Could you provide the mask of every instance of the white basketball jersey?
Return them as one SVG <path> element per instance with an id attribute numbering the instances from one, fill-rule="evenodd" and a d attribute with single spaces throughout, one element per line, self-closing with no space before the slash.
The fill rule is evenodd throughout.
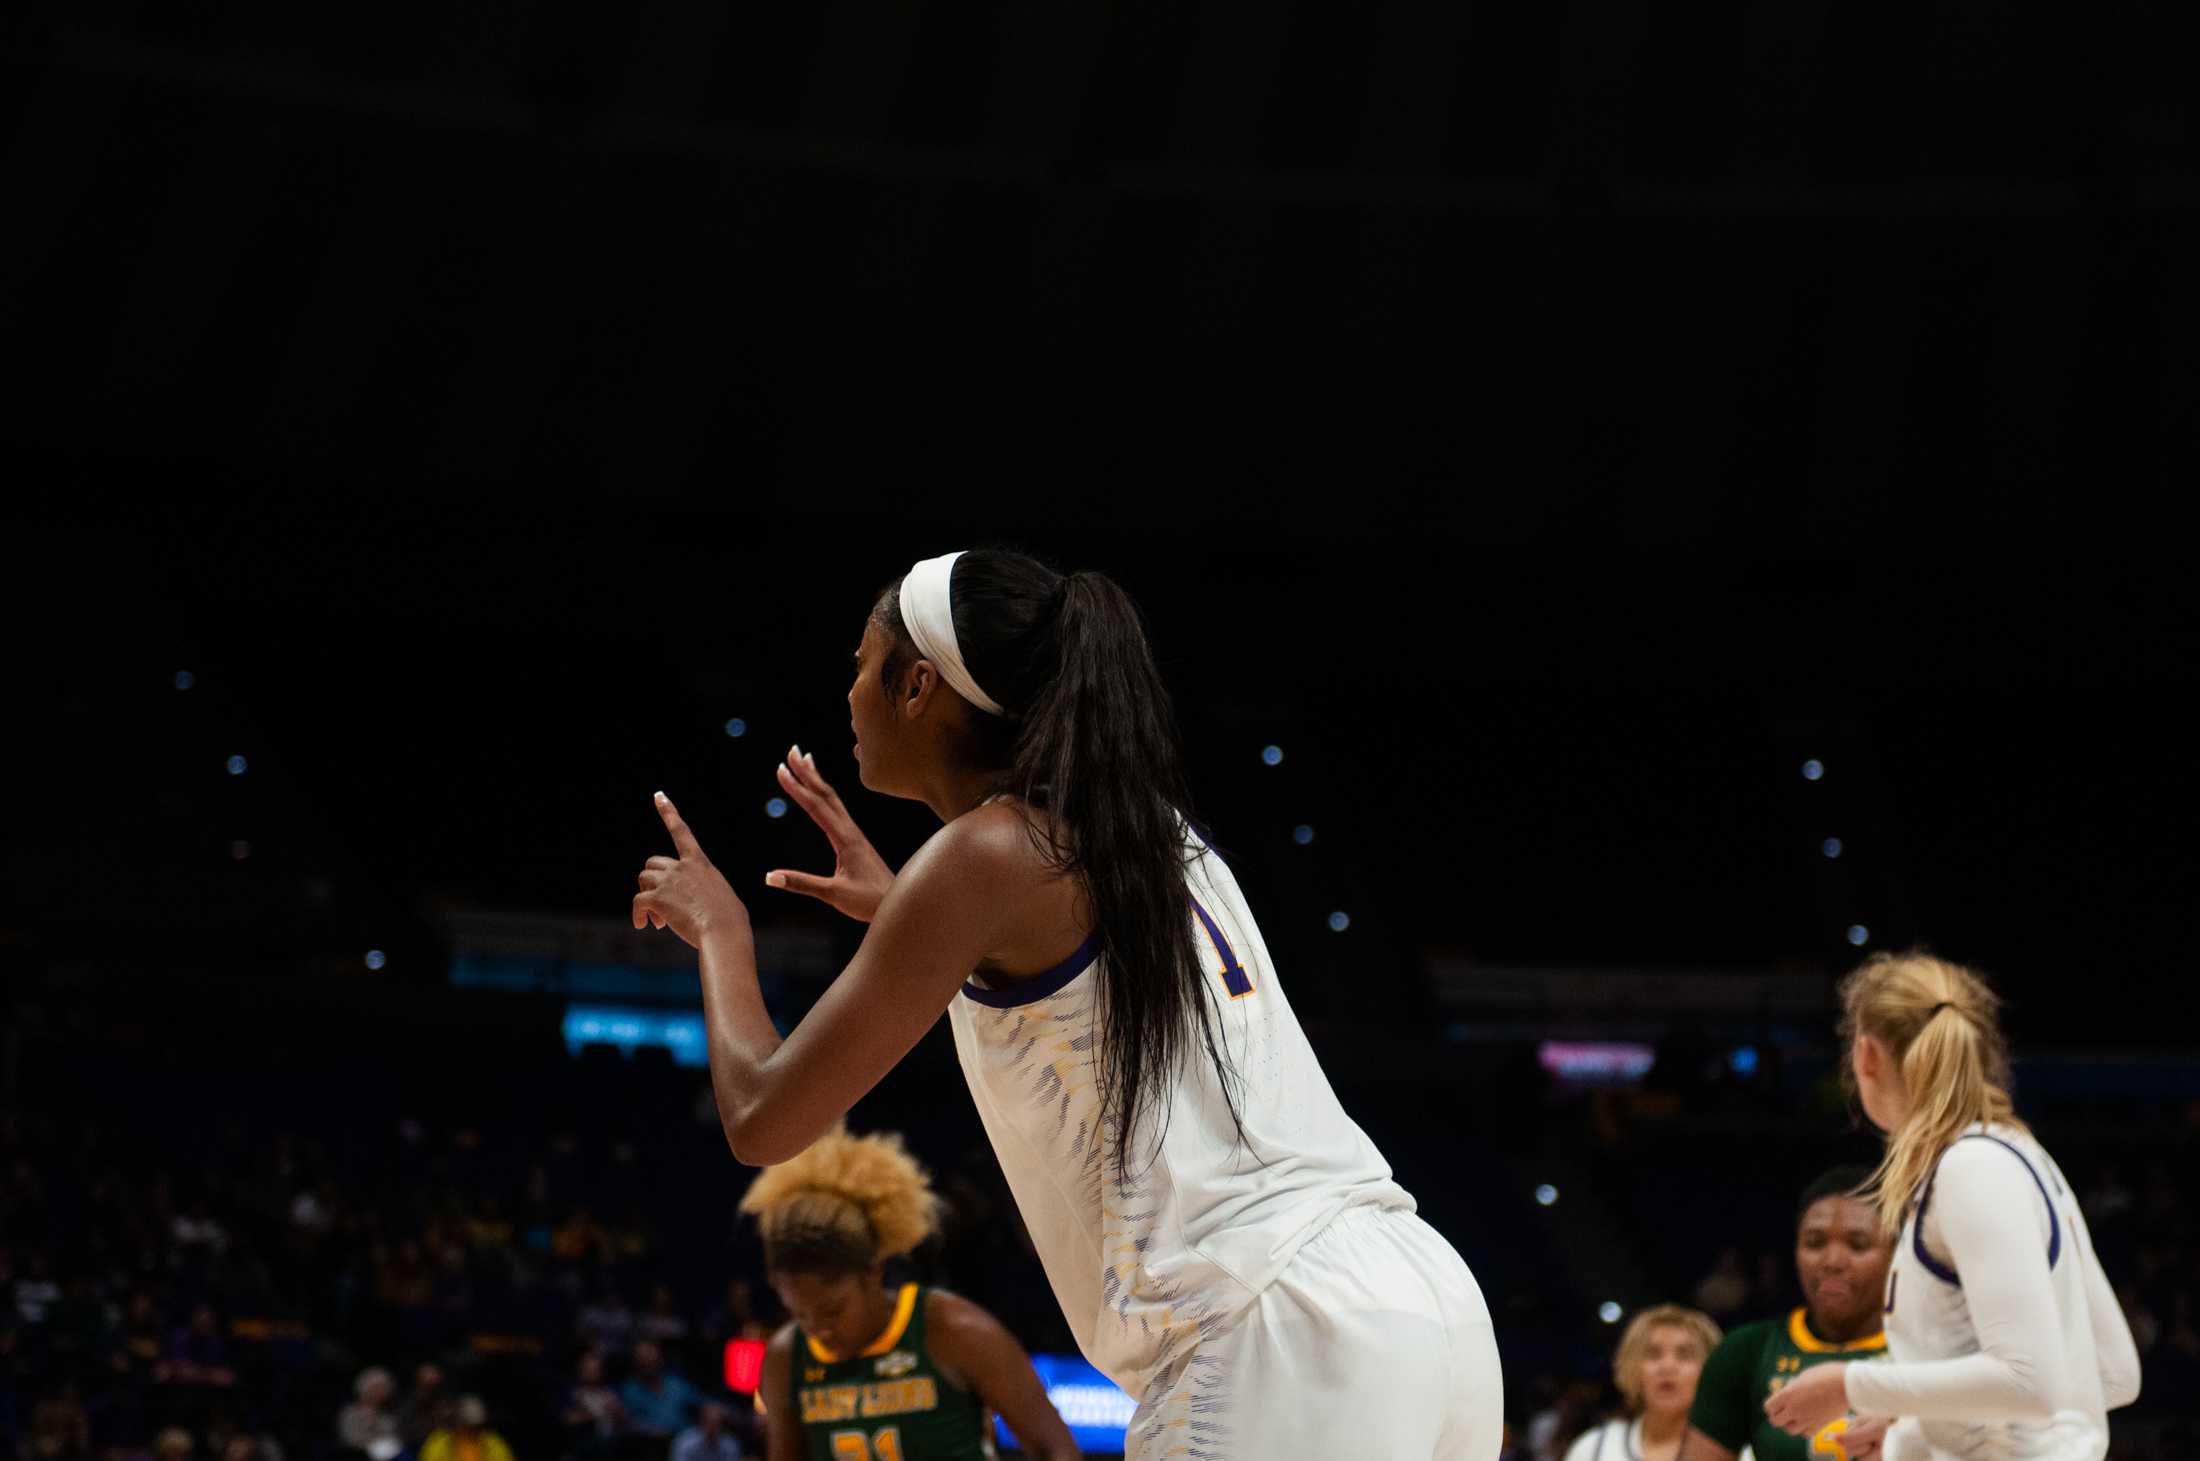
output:
<path id="1" fill-rule="evenodd" d="M 1195 840 L 1187 873 L 1198 942 L 1207 959 L 1216 1037 L 1235 1073 L 1242 1142 L 1211 1059 L 1195 1037 L 1162 1101 L 1143 1104 L 1125 1173 L 1117 1176 L 1118 1131 L 1104 1130 L 1095 1078 L 1097 994 L 1109 974 L 1092 941 L 1051 972 L 1000 991 L 969 982 L 949 1010 L 958 1052 L 974 1100 L 1062 1310 L 1086 1358 L 1132 1395 L 1263 1290 L 1305 1242 L 1345 1209 L 1368 1206 L 1413 1210 L 1382 1157 L 1339 1104 L 1293 1014 L 1234 878 L 1218 856 Z"/>
<path id="2" fill-rule="evenodd" d="M 2094 1316 L 2091 1304 L 2115 1301 L 2094 1253 L 2084 1218 L 2065 1178 L 2037 1141 L 2015 1127 L 1972 1125 L 1958 1144 L 1991 1143 L 2029 1172 L 2037 1193 L 2026 1199 L 2037 1242 L 2047 1253 L 2058 1334 L 2036 1338 L 2062 1350 L 2062 1394 L 2048 1397 L 2055 1417 L 2043 1423 L 1930 1419 L 1911 1421 L 1934 1456 L 1976 1461 L 2027 1458 L 2043 1461 L 2098 1461 L 2108 1450 L 2107 1411 L 2095 1342 L 2096 1325 L 2104 1318 L 2121 1327 L 2122 1315 Z M 1959 1358 L 1979 1353 L 1981 1346 L 1963 1288 L 1933 1214 L 1938 1165 L 1903 1228 L 1890 1268 L 1885 1323 L 1890 1365 Z"/>

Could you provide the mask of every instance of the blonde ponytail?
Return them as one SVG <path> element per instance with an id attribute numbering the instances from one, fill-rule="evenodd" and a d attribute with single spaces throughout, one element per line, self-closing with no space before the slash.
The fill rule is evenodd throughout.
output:
<path id="1" fill-rule="evenodd" d="M 2009 1050 L 1999 1025 L 2000 1000 L 1981 976 L 1963 967 L 1917 951 L 1874 955 L 1840 985 L 1844 1044 L 1852 1047 L 1859 1034 L 1874 1037 L 1891 1056 L 1908 1105 L 1899 1128 L 1888 1133 L 1886 1153 L 1865 1191 L 1876 1202 L 1883 1228 L 1890 1236 L 1899 1231 L 1909 1205 L 1947 1147 L 1972 1123 L 1995 1123 L 2020 1129 L 2009 1094 Z"/>
<path id="2" fill-rule="evenodd" d="M 740 1210 L 758 1217 L 766 1247 L 767 1266 L 774 1271 L 835 1273 L 860 1272 L 878 1260 L 911 1251 L 937 1228 L 940 1205 L 923 1168 L 908 1154 L 899 1135 L 881 1132 L 857 1138 L 838 1124 L 802 1153 L 760 1172 L 740 1201 Z"/>

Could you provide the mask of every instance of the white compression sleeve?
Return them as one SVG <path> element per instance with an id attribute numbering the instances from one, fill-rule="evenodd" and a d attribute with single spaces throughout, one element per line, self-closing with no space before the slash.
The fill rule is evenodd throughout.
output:
<path id="1" fill-rule="evenodd" d="M 1845 1373 L 1850 1407 L 1858 1413 L 1934 1420 L 2041 1422 L 2051 1419 L 2067 1390 L 2059 1324 L 2047 1257 L 2051 1225 L 2041 1190 L 2023 1160 L 1994 1141 L 1958 1141 L 1943 1156 L 1931 1195 L 1931 1210 L 1960 1277 L 1981 1351 L 1958 1358 L 1907 1363 L 1852 1364 Z"/>

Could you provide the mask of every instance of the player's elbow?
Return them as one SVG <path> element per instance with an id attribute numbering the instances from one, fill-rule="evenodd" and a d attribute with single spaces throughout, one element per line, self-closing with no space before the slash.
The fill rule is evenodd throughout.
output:
<path id="1" fill-rule="evenodd" d="M 721 1125 L 735 1160 L 751 1167 L 766 1167 L 785 1161 L 800 1153 L 808 1143 L 795 1139 L 786 1128 L 786 1123 L 772 1119 L 773 1113 L 759 1110 L 754 1103 L 746 1103 L 742 1109 L 732 1112 L 721 1110 Z"/>
<path id="2" fill-rule="evenodd" d="M 2042 1368 L 2023 1364 L 2009 1364 L 2010 1382 L 2006 1387 L 2001 1419 L 2021 1424 L 2045 1424 L 2053 1421 L 2058 1412 L 2054 1397 L 2061 1387 L 2055 1383 L 2059 1376 L 2044 1372 Z"/>

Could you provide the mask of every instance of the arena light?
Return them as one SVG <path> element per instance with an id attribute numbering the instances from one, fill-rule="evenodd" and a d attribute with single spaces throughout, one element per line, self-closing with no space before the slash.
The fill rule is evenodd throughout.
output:
<path id="1" fill-rule="evenodd" d="M 1553 1184 L 1545 1183 L 1538 1186 L 1534 1193 L 1535 1200 L 1540 1206 L 1547 1207 L 1555 1205 L 1559 1199 L 1559 1191 Z"/>
<path id="2" fill-rule="evenodd" d="M 1271 767 L 1279 765 L 1284 758 L 1283 749 L 1277 745 L 1271 744 L 1264 747 L 1261 753 L 1261 759 L 1263 764 Z"/>
<path id="3" fill-rule="evenodd" d="M 768 818 L 779 819 L 785 817 L 787 810 L 787 803 L 783 798 L 773 797 L 765 803 L 765 812 Z"/>
<path id="4" fill-rule="evenodd" d="M 1861 947 L 1869 941 L 1870 932 L 1867 926 L 1859 923 L 1849 926 L 1846 932 L 1847 941 L 1853 946 Z"/>
<path id="5" fill-rule="evenodd" d="M 724 725 L 724 732 L 730 738 L 740 738 L 745 735 L 748 727 L 744 719 L 737 717 L 727 719 Z"/>
<path id="6" fill-rule="evenodd" d="M 1624 1311 L 1621 1305 L 1614 1301 L 1608 1300 L 1599 1305 L 1598 1316 L 1606 1325 L 1616 1325 L 1623 1316 Z"/>
<path id="7" fill-rule="evenodd" d="M 1577 1085 L 1613 1085 L 1633 1083 L 1648 1073 L 1654 1063 L 1656 1053 L 1650 1045 L 1633 1042 L 1545 1041 L 1538 1048 L 1538 1063 L 1554 1078 Z"/>
<path id="8" fill-rule="evenodd" d="M 1314 830 L 1310 825 L 1300 824 L 1294 828 L 1292 836 L 1295 843 L 1300 846 L 1309 845 L 1314 839 Z"/>
<path id="9" fill-rule="evenodd" d="M 1824 839 L 1821 845 L 1821 851 L 1823 856 L 1829 859 L 1836 859 L 1840 857 L 1845 849 L 1842 839 L 1835 837 L 1829 837 Z"/>
<path id="10" fill-rule="evenodd" d="M 1350 917 L 1345 911 L 1334 911 L 1328 916 L 1327 925 L 1331 931 L 1340 933 L 1349 929 L 1351 922 Z"/>
<path id="11" fill-rule="evenodd" d="M 240 754 L 233 754 L 226 761 L 226 771 L 232 776 L 240 776 L 246 773 L 248 765 L 246 757 Z"/>
<path id="12" fill-rule="evenodd" d="M 1805 780 L 1815 782 L 1823 778 L 1825 769 L 1823 764 L 1820 760 L 1813 758 L 1804 760 L 1801 767 L 1801 774 Z"/>
<path id="13" fill-rule="evenodd" d="M 179 691 L 189 691 L 195 684 L 195 675 L 188 669 L 178 669 L 173 676 L 173 687 Z"/>
<path id="14" fill-rule="evenodd" d="M 364 961 L 367 969 L 374 971 L 379 971 L 385 967 L 387 960 L 385 953 L 379 949 L 371 949 L 366 952 Z"/>
<path id="15" fill-rule="evenodd" d="M 723 1354 L 723 1372 L 725 1388 L 736 1393 L 754 1394 L 759 1384 L 767 1347 L 766 1341 L 752 1338 L 735 1338 L 726 1343 Z"/>

